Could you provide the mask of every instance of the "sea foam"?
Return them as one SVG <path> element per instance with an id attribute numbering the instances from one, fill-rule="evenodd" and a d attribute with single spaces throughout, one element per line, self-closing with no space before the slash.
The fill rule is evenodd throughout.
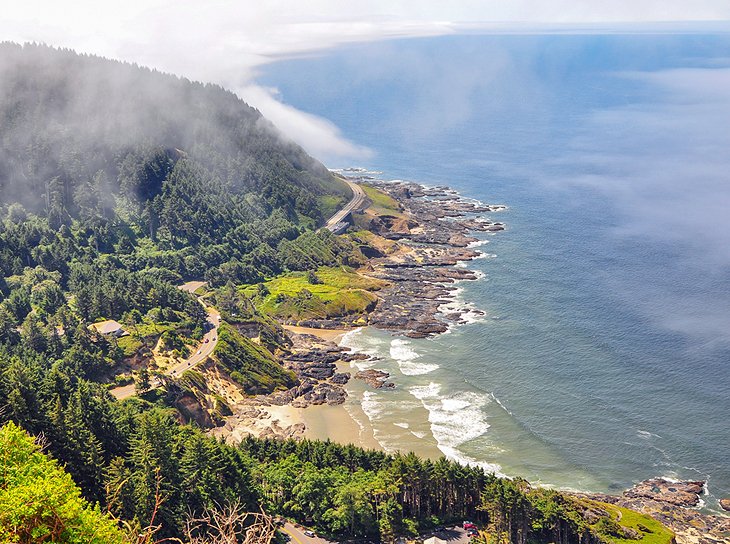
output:
<path id="1" fill-rule="evenodd" d="M 409 392 L 420 401 L 427 411 L 432 433 L 437 442 L 439 449 L 449 458 L 470 464 L 482 466 L 487 470 L 498 473 L 499 467 L 490 463 L 480 462 L 463 454 L 458 448 L 463 444 L 485 434 L 490 426 L 483 409 L 490 402 L 490 398 L 486 395 L 474 392 L 457 392 L 450 394 L 442 393 L 442 385 L 431 381 L 429 385 L 410 387 Z"/>
<path id="2" fill-rule="evenodd" d="M 390 356 L 398 365 L 402 374 L 409 376 L 416 376 L 430 373 L 439 368 L 438 364 L 415 361 L 421 357 L 411 346 L 411 342 L 404 339 L 396 338 L 391 341 L 390 352 Z"/>

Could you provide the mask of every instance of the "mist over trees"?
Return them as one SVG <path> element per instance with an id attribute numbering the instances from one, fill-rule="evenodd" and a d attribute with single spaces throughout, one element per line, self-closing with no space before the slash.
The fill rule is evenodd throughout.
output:
<path id="1" fill-rule="evenodd" d="M 229 504 L 288 516 L 336 536 L 380 536 L 384 542 L 466 516 L 490 522 L 500 542 L 596 542 L 577 505 L 556 493 L 532 492 L 526 482 L 505 480 L 445 459 L 432 461 L 322 442 L 248 439 L 238 446 L 218 442 L 193 425 L 183 425 L 184 415 L 174 404 L 193 370 L 177 380 L 141 367 L 142 395 L 118 402 L 108 390 L 116 381 L 115 368 L 158 345 L 183 350 L 200 343 L 208 325 L 206 312 L 195 296 L 177 288 L 184 280 L 205 279 L 211 288 L 210 299 L 228 320 L 253 319 L 262 329 L 256 344 L 223 322 L 215 356 L 245 392 L 265 392 L 294 385 L 296 377 L 282 368 L 274 355 L 283 333 L 270 317 L 260 315 L 240 284 L 247 284 L 263 297 L 263 281 L 283 272 L 300 271 L 310 288 L 322 280 L 314 271 L 321 267 L 362 263 L 363 256 L 352 240 L 316 228 L 349 194 L 349 188 L 232 93 L 213 85 L 205 85 L 131 65 L 43 46 L 0 43 L 0 540 L 16 542 L 151 542 L 142 530 L 156 523 L 155 539 L 183 537 L 186 519 Z M 121 338 L 96 332 L 89 324 L 104 319 L 117 320 L 133 333 Z M 122 534 L 112 517 L 124 523 L 132 539 Z M 164 386 L 147 391 L 154 377 Z M 42 451 L 28 433 L 44 444 Z"/>
<path id="2" fill-rule="evenodd" d="M 274 248 L 283 239 L 294 239 L 306 229 L 315 226 L 347 195 L 347 188 L 299 147 L 279 133 L 260 113 L 226 90 L 131 65 L 44 46 L 1 43 L 0 48 L 0 205 L 5 221 L 0 248 L 0 267 L 6 276 L 20 273 L 23 267 L 39 265 L 65 273 L 71 259 L 92 260 L 95 255 L 109 253 L 119 257 L 124 267 L 134 270 L 161 264 L 184 277 L 198 277 L 228 261 L 239 262 L 238 277 L 275 272 L 280 265 L 264 246 Z"/>

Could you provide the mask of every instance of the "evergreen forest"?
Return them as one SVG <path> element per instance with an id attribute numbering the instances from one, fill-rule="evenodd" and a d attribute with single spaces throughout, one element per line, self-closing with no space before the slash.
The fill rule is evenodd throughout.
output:
<path id="1" fill-rule="evenodd" d="M 216 360 L 248 394 L 292 387 L 297 378 L 279 366 L 273 354 L 287 339 L 272 316 L 257 311 L 251 300 L 268 296 L 266 281 L 318 283 L 317 270 L 344 270 L 365 260 L 355 241 L 317 228 L 352 195 L 348 187 L 232 92 L 134 65 L 35 44 L 0 43 L 0 542 L 111 543 L 190 541 L 189 521 L 228 504 L 301 522 L 334 539 L 375 538 L 392 543 L 400 535 L 412 538 L 438 525 L 470 519 L 485 527 L 481 538 L 493 542 L 622 542 L 626 534 L 611 510 L 553 491 L 532 488 L 526 481 L 501 478 L 445 459 L 425 460 L 411 454 L 389 454 L 329 442 L 255 439 L 234 446 L 211 438 L 175 405 L 176 397 L 196 375 L 191 371 L 178 380 L 136 372 L 138 395 L 118 401 L 109 388 L 129 382 L 117 369 L 161 346 L 179 354 L 187 352 L 210 328 L 208 315 L 194 294 L 178 287 L 186 281 L 207 281 L 210 300 L 222 314 Z M 248 340 L 227 324 L 245 319 L 257 323 L 262 331 L 258 343 Z M 90 326 L 111 319 L 132 333 L 118 338 Z M 296 301 L 281 294 L 276 301 L 280 315 L 291 315 Z M 657 543 L 667 542 L 662 528 L 652 531 Z M 204 543 L 206 527 L 198 529 Z"/>

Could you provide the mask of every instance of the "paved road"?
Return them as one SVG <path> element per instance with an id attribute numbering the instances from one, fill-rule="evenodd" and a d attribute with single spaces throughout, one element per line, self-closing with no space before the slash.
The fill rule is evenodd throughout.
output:
<path id="1" fill-rule="evenodd" d="M 355 183 L 347 180 L 343 180 L 349 185 L 353 192 L 353 197 L 350 202 L 331 217 L 327 222 L 325 226 L 328 230 L 333 230 L 337 224 L 343 222 L 346 216 L 353 211 L 358 209 L 365 203 L 366 195 L 362 187 Z"/>
<path id="2" fill-rule="evenodd" d="M 289 522 L 285 522 L 285 525 L 280 529 L 290 537 L 290 544 L 336 544 L 318 536 L 312 537 L 306 536 L 303 531 L 307 529 L 297 527 Z"/>
<path id="3" fill-rule="evenodd" d="M 204 361 L 213 351 L 217 344 L 218 336 L 218 326 L 220 322 L 220 313 L 212 307 L 208 306 L 206 310 L 208 314 L 207 322 L 211 325 L 211 329 L 205 334 L 199 349 L 191 356 L 167 371 L 166 374 L 174 377 L 182 374 L 184 371 L 194 367 Z"/>
<path id="4" fill-rule="evenodd" d="M 205 361 L 209 355 L 211 355 L 217 344 L 218 336 L 218 327 L 220 323 L 220 313 L 214 308 L 210 306 L 205 306 L 203 300 L 199 298 L 199 302 L 204 305 L 208 315 L 207 321 L 211 328 L 205 334 L 201 342 L 195 352 L 190 357 L 171 368 L 166 371 L 166 375 L 173 377 L 178 377 L 185 371 L 192 368 Z M 109 392 L 119 400 L 128 398 L 136 394 L 136 389 L 134 384 L 130 384 L 125 386 L 111 389 Z M 193 292 L 205 282 L 189 282 L 179 288 L 189 292 Z M 161 385 L 158 379 L 152 379 L 150 383 L 151 388 L 156 388 Z"/>

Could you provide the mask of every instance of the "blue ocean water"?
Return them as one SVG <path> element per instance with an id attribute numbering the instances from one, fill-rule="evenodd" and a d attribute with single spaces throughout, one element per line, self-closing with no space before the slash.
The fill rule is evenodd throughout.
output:
<path id="1" fill-rule="evenodd" d="M 485 310 L 486 316 L 432 340 L 403 340 L 374 330 L 348 337 L 349 344 L 386 357 L 380 365 L 393 373 L 398 392 L 368 392 L 362 403 L 379 440 L 387 448 L 418 448 L 419 441 L 434 443 L 447 455 L 488 464 L 502 472 L 557 486 L 615 492 L 639 480 L 657 476 L 708 479 L 707 508 L 716 509 L 716 499 L 730 494 L 730 215 L 730 35 L 692 34 L 461 36 L 399 40 L 346 46 L 310 57 L 280 61 L 264 67 L 258 83 L 277 88 L 286 103 L 331 120 L 351 140 L 372 150 L 371 156 L 348 160 L 322 157 L 331 168 L 356 165 L 383 172 L 382 177 L 450 185 L 466 196 L 510 207 L 496 216 L 509 227 L 480 248 L 489 256 L 467 264 L 485 275 L 480 281 L 460 283 L 459 302 Z"/>

